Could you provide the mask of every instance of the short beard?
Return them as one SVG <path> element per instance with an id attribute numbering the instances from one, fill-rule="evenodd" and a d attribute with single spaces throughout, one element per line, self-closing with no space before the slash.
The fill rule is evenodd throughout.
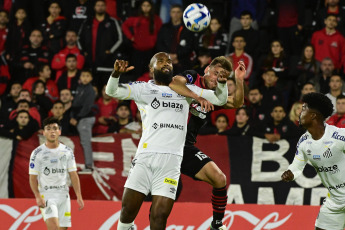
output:
<path id="1" fill-rule="evenodd" d="M 171 71 L 168 73 L 164 73 L 164 72 L 160 70 L 154 69 L 154 77 L 155 81 L 163 84 L 164 85 L 169 85 L 171 83 L 173 76 L 173 72 Z"/>

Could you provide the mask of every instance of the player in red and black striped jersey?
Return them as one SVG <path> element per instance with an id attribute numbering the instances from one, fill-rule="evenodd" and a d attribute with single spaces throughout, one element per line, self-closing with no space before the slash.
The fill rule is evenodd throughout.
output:
<path id="1" fill-rule="evenodd" d="M 223 218 L 227 201 L 226 177 L 216 164 L 205 154 L 194 145 L 196 142 L 196 137 L 200 129 L 206 122 L 206 113 L 202 111 L 201 106 L 197 104 L 191 104 L 190 109 L 190 117 L 188 122 L 186 140 L 184 148 L 183 159 L 181 167 L 181 172 L 195 180 L 205 181 L 213 187 L 212 194 L 213 218 L 211 225 L 211 230 L 216 229 L 221 230 L 226 228 L 222 223 Z M 169 86 L 176 92 L 184 96 L 191 96 L 186 93 L 185 84 L 187 83 L 194 84 L 204 89 L 210 89 L 215 90 L 218 76 L 229 76 L 232 71 L 232 64 L 224 56 L 220 56 L 213 59 L 209 66 L 205 70 L 204 76 L 201 76 L 192 70 L 188 70 L 177 76 L 175 76 L 172 82 Z M 238 68 L 235 69 L 236 89 L 234 96 L 228 96 L 227 104 L 222 107 L 225 108 L 238 108 L 242 106 L 244 101 L 244 91 L 243 87 L 244 77 L 246 73 L 246 69 L 243 62 L 239 62 Z M 215 108 L 220 109 L 221 107 Z"/>

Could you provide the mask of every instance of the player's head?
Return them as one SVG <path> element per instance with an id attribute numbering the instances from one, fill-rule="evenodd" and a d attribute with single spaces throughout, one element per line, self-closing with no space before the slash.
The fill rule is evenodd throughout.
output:
<path id="1" fill-rule="evenodd" d="M 205 74 L 204 76 L 206 87 L 209 89 L 215 89 L 217 85 L 217 81 L 218 75 L 221 71 L 225 70 L 231 73 L 233 68 L 231 63 L 227 58 L 223 56 L 220 56 L 213 59 L 208 67 L 206 67 L 205 72 L 204 70 Z"/>
<path id="2" fill-rule="evenodd" d="M 56 142 L 61 134 L 61 128 L 60 122 L 57 118 L 53 117 L 47 117 L 43 122 L 43 134 L 46 138 L 47 142 Z"/>
<path id="3" fill-rule="evenodd" d="M 331 101 L 328 97 L 323 94 L 319 93 L 310 93 L 303 96 L 302 101 L 303 102 L 302 111 L 300 115 L 299 124 L 306 128 L 307 128 L 311 126 L 316 123 L 323 123 L 325 119 L 331 115 L 332 115 L 333 111 L 333 105 Z"/>
<path id="4" fill-rule="evenodd" d="M 160 52 L 158 53 L 157 53 L 151 58 L 149 66 L 150 70 L 150 73 L 153 73 L 153 77 L 156 83 L 164 85 L 170 85 L 168 84 L 172 81 L 173 73 L 173 69 L 172 60 L 170 56 L 166 53 L 164 52 Z"/>

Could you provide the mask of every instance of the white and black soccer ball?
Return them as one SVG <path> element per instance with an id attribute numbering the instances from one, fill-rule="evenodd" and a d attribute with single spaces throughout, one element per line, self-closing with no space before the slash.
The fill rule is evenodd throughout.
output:
<path id="1" fill-rule="evenodd" d="M 199 32 L 203 30 L 209 26 L 211 19 L 210 13 L 208 9 L 205 5 L 198 3 L 195 3 L 191 4 L 184 10 L 183 15 L 183 20 L 186 27 L 188 29 L 193 32 Z"/>

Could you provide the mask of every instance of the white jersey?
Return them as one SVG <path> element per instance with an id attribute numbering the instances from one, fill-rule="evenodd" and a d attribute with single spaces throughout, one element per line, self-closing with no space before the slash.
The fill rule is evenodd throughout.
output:
<path id="1" fill-rule="evenodd" d="M 36 148 L 32 153 L 30 159 L 29 170 L 29 174 L 34 175 L 38 175 L 38 187 L 40 193 L 55 192 L 69 192 L 69 172 L 75 171 L 77 170 L 74 155 L 72 149 L 60 143 L 58 147 L 54 149 L 49 148 L 44 144 Z"/>
<path id="2" fill-rule="evenodd" d="M 175 154 L 183 156 L 183 148 L 185 140 L 187 128 L 187 121 L 189 109 L 189 105 L 192 99 L 181 96 L 167 86 L 157 85 L 153 83 L 139 82 L 118 85 L 119 78 L 110 77 L 106 89 L 107 94 L 122 100 L 127 99 L 131 99 L 135 101 L 141 114 L 143 132 L 138 147 L 137 154 L 150 152 L 159 153 L 168 153 Z M 208 100 L 215 105 L 222 105 L 226 103 L 227 99 L 227 88 L 226 84 L 218 84 L 218 88 L 214 91 L 202 89 L 194 85 L 186 85 L 189 89 Z"/>
<path id="3" fill-rule="evenodd" d="M 302 135 L 297 145 L 297 149 L 293 163 L 289 167 L 296 179 L 301 174 L 306 164 L 309 160 L 321 179 L 323 184 L 328 190 L 331 199 L 338 203 L 344 204 L 345 200 L 345 129 L 339 128 L 326 124 L 325 125 L 325 132 L 321 139 L 317 140 L 314 140 L 309 132 Z"/>

